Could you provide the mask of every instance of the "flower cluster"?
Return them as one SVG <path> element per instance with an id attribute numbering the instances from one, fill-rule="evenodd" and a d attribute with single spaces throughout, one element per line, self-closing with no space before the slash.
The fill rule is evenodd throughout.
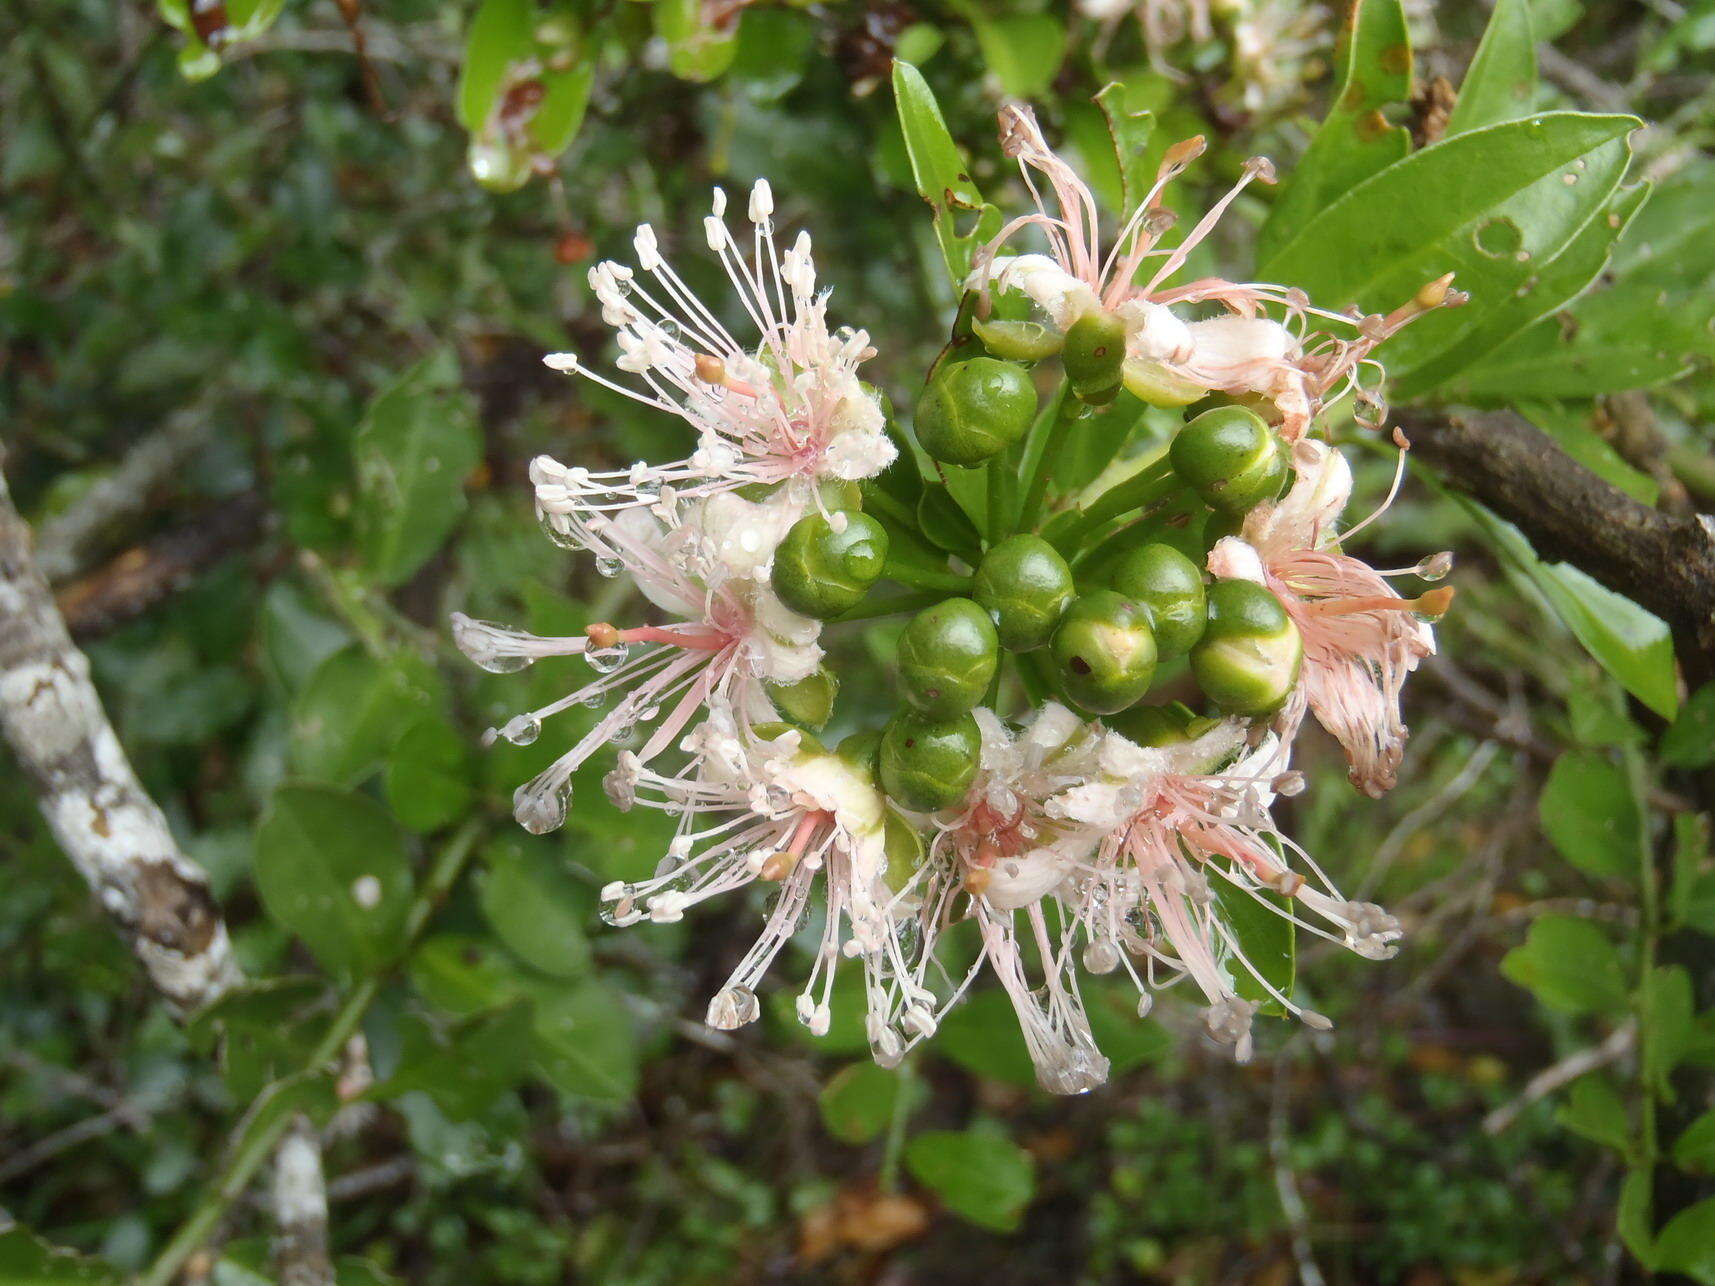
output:
<path id="1" fill-rule="evenodd" d="M 621 352 L 615 381 L 563 353 L 546 359 L 684 421 L 696 440 L 687 459 L 600 472 L 539 457 L 531 467 L 538 513 L 550 537 L 630 581 L 648 605 L 640 621 L 553 639 L 455 616 L 455 639 L 479 666 L 506 673 L 545 657 L 580 656 L 595 674 L 559 701 L 514 718 L 491 735 L 532 742 L 549 716 L 579 705 L 603 708 L 587 735 L 514 795 L 517 820 L 535 833 L 564 822 L 573 776 L 601 748 L 619 748 L 604 789 L 617 807 L 660 809 L 677 823 L 654 877 L 602 890 L 610 923 L 673 922 L 707 898 L 772 885 L 763 931 L 707 1006 L 708 1024 L 731 1029 L 758 1018 L 762 976 L 801 930 L 812 955 L 796 1014 L 814 1034 L 827 1032 L 840 962 L 858 962 L 873 1055 L 892 1066 L 989 972 L 1009 996 L 1044 1087 L 1082 1093 L 1107 1078 L 1083 999 L 1084 975 L 1126 975 L 1146 1012 L 1156 991 L 1183 978 L 1202 996 L 1208 1033 L 1248 1058 L 1253 1015 L 1266 1010 L 1329 1025 L 1298 1002 L 1243 927 L 1274 916 L 1377 960 L 1395 951 L 1400 926 L 1378 906 L 1349 900 L 1271 818 L 1274 799 L 1305 788 L 1290 762 L 1296 732 L 1314 718 L 1346 749 L 1354 784 L 1372 795 L 1391 787 L 1402 753 L 1401 684 L 1435 645 L 1429 621 L 1447 609 L 1450 589 L 1402 597 L 1389 578 L 1444 576 L 1444 555 L 1400 572 L 1377 572 L 1343 549 L 1350 468 L 1313 430 L 1343 398 L 1380 421 L 1375 346 L 1425 310 L 1460 302 L 1443 279 L 1386 316 L 1327 311 L 1286 286 L 1174 277 L 1246 185 L 1272 176 L 1262 161 L 1176 241 L 1162 192 L 1201 152 L 1200 139 L 1168 149 L 1155 183 L 1104 246 L 1093 196 L 1021 107 L 1001 113 L 1001 138 L 1036 202 L 976 256 L 960 328 L 917 403 L 909 438 L 856 372 L 874 352 L 864 331 L 830 329 L 806 234 L 779 249 L 767 183 L 749 193 L 747 234 L 733 235 L 718 191 L 705 240 L 735 288 L 745 340 L 670 267 L 648 225 L 637 230 L 635 266 L 601 263 L 589 281 Z M 839 687 L 822 654 L 824 632 L 843 621 L 910 615 L 897 638 L 898 707 L 883 725 L 824 743 Z M 1185 416 L 1177 433 L 1079 491 L 1052 485 L 1060 439 L 1125 395 Z M 946 482 L 955 470 L 985 481 L 987 502 L 967 512 Z M 1064 373 L 1060 395 L 1041 410 L 1035 366 L 1056 357 Z M 1046 252 L 1001 253 L 1030 228 L 1045 236 Z"/>

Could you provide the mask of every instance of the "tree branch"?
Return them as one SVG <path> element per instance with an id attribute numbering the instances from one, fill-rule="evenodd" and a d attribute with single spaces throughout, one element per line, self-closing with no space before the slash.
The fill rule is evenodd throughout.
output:
<path id="1" fill-rule="evenodd" d="M 1467 493 L 1522 530 L 1542 558 L 1567 562 L 1663 618 L 1673 631 L 1680 660 L 1694 682 L 1715 676 L 1715 535 L 1704 516 L 1668 514 L 1641 503 L 1568 457 L 1551 438 L 1513 412 L 1443 412 L 1406 410 L 1397 416 L 1417 458 L 1435 467 L 1446 482 Z"/>
<path id="2" fill-rule="evenodd" d="M 196 1008 L 223 994 L 239 977 L 225 927 L 201 869 L 180 851 L 160 811 L 138 782 L 90 681 L 88 660 L 73 644 L 34 559 L 30 531 L 16 511 L 0 473 L 0 727 L 34 789 L 40 807 L 56 839 L 128 940 L 158 990 L 181 1011 Z"/>
<path id="3" fill-rule="evenodd" d="M 280 1144 L 276 1156 L 272 1197 L 276 1224 L 274 1257 L 279 1286 L 332 1286 L 334 1279 L 328 1251 L 328 1199 L 323 1171 L 320 1136 L 308 1116 L 298 1115 Z"/>

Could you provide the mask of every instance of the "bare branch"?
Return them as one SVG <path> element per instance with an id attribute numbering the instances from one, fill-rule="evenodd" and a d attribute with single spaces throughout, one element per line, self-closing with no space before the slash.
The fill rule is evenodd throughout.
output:
<path id="1" fill-rule="evenodd" d="M 277 1280 L 281 1286 L 332 1286 L 334 1279 L 328 1249 L 328 1205 L 319 1134 L 308 1117 L 299 1114 L 280 1144 L 276 1156 L 272 1197 L 276 1222 L 274 1253 Z"/>
<path id="2" fill-rule="evenodd" d="M 1488 1114 L 1483 1121 L 1483 1130 L 1490 1135 L 1499 1134 L 1511 1125 L 1525 1108 L 1582 1075 L 1615 1061 L 1630 1049 L 1636 1036 L 1636 1021 L 1628 1019 L 1598 1045 L 1580 1050 L 1540 1072 L 1529 1081 L 1517 1097 Z"/>
<path id="3" fill-rule="evenodd" d="M 0 475 L 0 727 L 34 789 L 40 807 L 59 844 L 124 933 L 158 990 L 181 1011 L 198 1007 L 221 995 L 240 977 L 221 916 L 208 889 L 205 873 L 178 848 L 160 811 L 137 780 L 91 682 L 88 661 L 73 644 L 34 558 L 29 530 L 13 506 Z"/>

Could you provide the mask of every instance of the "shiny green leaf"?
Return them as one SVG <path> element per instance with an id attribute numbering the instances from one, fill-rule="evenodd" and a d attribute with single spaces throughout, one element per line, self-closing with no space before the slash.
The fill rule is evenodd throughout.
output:
<path id="1" fill-rule="evenodd" d="M 1602 878 L 1636 880 L 1638 873 L 1640 841 L 1640 816 L 1624 770 L 1602 753 L 1580 751 L 1564 754 L 1555 762 L 1538 802 L 1541 826 L 1561 855 L 1581 871 Z"/>
<path id="2" fill-rule="evenodd" d="M 1530 111 L 1536 88 L 1537 64 L 1531 16 L 1531 0 L 1498 0 L 1481 42 L 1459 89 L 1456 105 L 1448 121 L 1446 133 L 1452 135 L 1486 125 L 1519 118 Z"/>
<path id="3" fill-rule="evenodd" d="M 1000 214 L 994 207 L 985 205 L 951 136 L 932 91 L 915 67 L 896 59 L 893 70 L 895 103 L 917 190 L 934 211 L 934 226 L 949 274 L 956 288 L 962 289 L 970 273 L 971 260 L 976 248 L 1000 229 Z M 967 212 L 976 212 L 971 232 L 960 234 L 955 221 Z"/>
<path id="4" fill-rule="evenodd" d="M 1034 1158 L 1001 1135 L 980 1132 L 936 1130 L 917 1134 L 905 1148 L 906 1167 L 916 1180 L 939 1197 L 956 1214 L 978 1226 L 1002 1233 L 1017 1228 L 1023 1211 L 1034 1195 Z"/>
<path id="5" fill-rule="evenodd" d="M 584 930 L 588 908 L 572 878 L 541 848 L 509 837 L 490 846 L 485 855 L 486 867 L 478 883 L 481 908 L 496 937 L 523 962 L 545 974 L 560 978 L 577 978 L 589 972 L 590 954 Z"/>

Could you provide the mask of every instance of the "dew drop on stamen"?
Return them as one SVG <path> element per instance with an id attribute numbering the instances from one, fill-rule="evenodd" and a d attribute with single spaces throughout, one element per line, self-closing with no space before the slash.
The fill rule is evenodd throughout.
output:
<path id="1" fill-rule="evenodd" d="M 509 721 L 499 729 L 499 736 L 514 745 L 525 746 L 532 744 L 538 739 L 542 730 L 541 720 L 532 715 L 519 715 Z"/>
<path id="2" fill-rule="evenodd" d="M 620 643 L 606 648 L 588 649 L 584 654 L 585 659 L 592 669 L 601 674 L 610 674 L 619 668 L 624 662 L 628 654 L 628 645 Z"/>
<path id="3" fill-rule="evenodd" d="M 602 576 L 610 579 L 618 576 L 624 569 L 624 561 L 618 557 L 602 555 L 597 557 L 595 561 L 596 570 Z"/>
<path id="4" fill-rule="evenodd" d="M 539 835 L 553 831 L 564 823 L 571 791 L 569 783 L 558 786 L 538 778 L 521 786 L 514 792 L 513 811 L 516 821 L 529 833 Z"/>
<path id="5" fill-rule="evenodd" d="M 1416 576 L 1426 581 L 1437 582 L 1444 579 L 1451 571 L 1453 564 L 1453 554 L 1448 551 L 1443 551 L 1422 560 L 1415 569 Z"/>

